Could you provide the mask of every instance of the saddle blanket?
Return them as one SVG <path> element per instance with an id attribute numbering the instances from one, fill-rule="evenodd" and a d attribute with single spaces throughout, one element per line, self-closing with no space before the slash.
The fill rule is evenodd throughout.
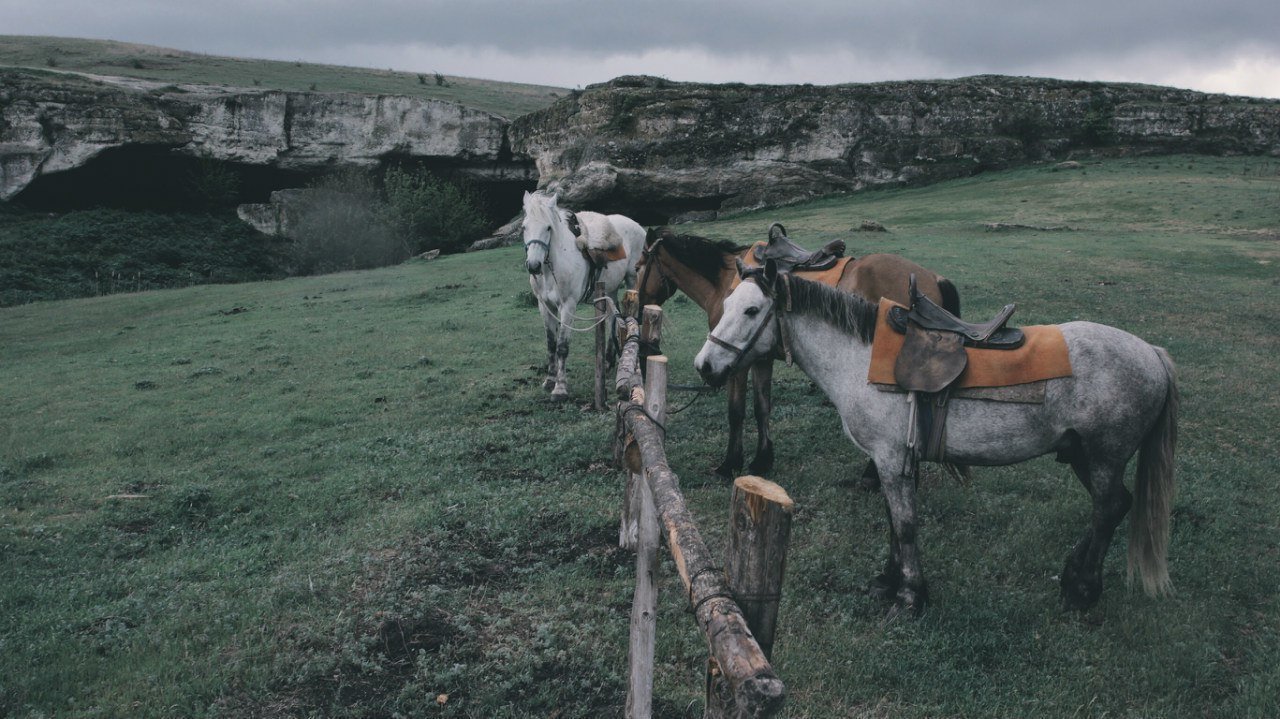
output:
<path id="1" fill-rule="evenodd" d="M 1064 337 L 1057 325 L 1022 326 L 1026 341 L 1022 346 L 1013 350 L 1001 350 L 965 348 L 968 358 L 967 367 L 953 386 L 957 388 L 980 388 L 1007 387 L 1073 375 Z M 906 337 L 896 332 L 888 323 L 887 316 L 890 308 L 897 304 L 881 298 L 867 381 L 873 384 L 895 386 L 894 365 Z M 977 394 L 975 398 L 996 399 L 996 397 Z M 1011 399 L 1010 401 L 1036 401 L 1033 399 Z"/>
<path id="2" fill-rule="evenodd" d="M 605 250 L 605 257 L 608 262 L 612 262 L 626 259 L 628 255 L 624 246 L 618 245 L 619 246 L 610 247 Z M 583 257 L 590 263 L 592 259 L 586 249 L 579 247 L 580 251 Z"/>
<path id="3" fill-rule="evenodd" d="M 856 258 L 849 256 L 839 258 L 831 268 L 819 271 L 797 271 L 792 273 L 797 277 L 835 287 L 842 277 L 848 263 Z M 756 267 L 760 266 L 754 255 L 755 247 L 768 245 L 767 241 L 759 241 L 742 256 L 743 262 L 749 267 Z M 740 277 L 734 276 L 730 289 L 736 288 L 741 281 Z"/>
<path id="4" fill-rule="evenodd" d="M 575 237 L 578 247 L 583 256 L 590 262 L 590 256 L 587 251 L 592 248 L 603 250 L 607 261 L 611 262 L 626 259 L 628 256 L 621 237 L 613 228 L 612 224 L 605 220 L 604 225 L 604 231 L 592 233 L 588 224 L 580 224 L 580 233 Z"/>

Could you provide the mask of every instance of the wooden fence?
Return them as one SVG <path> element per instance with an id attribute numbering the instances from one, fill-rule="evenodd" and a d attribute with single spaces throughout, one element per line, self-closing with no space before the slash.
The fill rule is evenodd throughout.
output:
<path id="1" fill-rule="evenodd" d="M 706 717 L 769 717 L 778 713 L 785 700 L 785 688 L 770 663 L 793 504 L 783 488 L 759 477 L 739 477 L 735 482 L 731 500 L 728 551 L 723 567 L 717 565 L 706 546 L 681 494 L 677 475 L 668 467 L 665 446 L 667 358 L 657 353 L 644 359 L 645 372 L 640 372 L 642 348 L 656 349 L 661 335 L 661 307 L 643 307 L 643 322 L 636 320 L 634 292 L 629 293 L 616 327 L 622 349 L 615 380 L 619 437 L 616 454 L 628 470 L 619 544 L 637 551 L 635 599 L 632 608 L 626 717 L 646 718 L 651 715 L 657 600 L 658 553 L 660 536 L 664 535 L 697 623 L 707 641 L 710 655 L 706 672 Z"/>

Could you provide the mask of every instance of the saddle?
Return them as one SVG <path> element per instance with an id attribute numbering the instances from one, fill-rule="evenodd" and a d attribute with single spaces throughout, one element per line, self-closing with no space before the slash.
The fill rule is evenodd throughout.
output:
<path id="1" fill-rule="evenodd" d="M 754 247 L 753 255 L 757 263 L 762 267 L 769 259 L 775 262 L 779 272 L 802 271 L 820 271 L 830 269 L 844 254 L 846 246 L 843 240 L 837 239 L 830 242 L 818 250 L 810 251 L 789 240 L 784 227 L 779 223 L 775 223 L 770 227 L 768 243 Z"/>
<path id="2" fill-rule="evenodd" d="M 895 380 L 902 389 L 931 393 L 939 392 L 950 386 L 966 368 L 968 360 L 964 347 L 1003 350 L 1011 350 L 1022 346 L 1025 340 L 1022 330 L 1005 326 L 1015 310 L 1016 304 L 1008 304 L 990 321 L 979 324 L 965 322 L 919 292 L 914 273 L 909 278 L 909 308 L 895 306 L 889 310 L 887 319 L 890 327 L 906 337 L 894 368 Z"/>
<path id="3" fill-rule="evenodd" d="M 920 293 L 913 273 L 909 280 L 910 308 L 891 307 L 886 321 L 894 330 L 906 335 L 894 366 L 894 379 L 898 386 L 907 391 L 911 407 L 908 425 L 907 452 L 902 474 L 915 476 L 919 460 L 942 461 L 944 453 L 947 404 L 951 389 L 967 367 L 969 358 L 965 347 L 1011 350 L 1022 346 L 1026 338 L 1020 329 L 1005 326 L 1017 306 L 1009 303 L 990 321 L 979 324 L 965 322 Z"/>

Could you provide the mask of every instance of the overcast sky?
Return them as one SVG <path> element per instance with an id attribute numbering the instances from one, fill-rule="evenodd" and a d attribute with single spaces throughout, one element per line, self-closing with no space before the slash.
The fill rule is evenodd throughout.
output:
<path id="1" fill-rule="evenodd" d="M 0 0 L 0 34 L 54 35 L 114 39 L 216 54 L 389 68 L 574 87 L 603 81 L 622 74 L 652 74 L 675 80 L 821 84 L 961 76 L 986 73 L 1161 84 L 1207 91 L 1280 98 L 1280 0 L 879 0 L 820 0 L 708 2 L 696 0 L 505 0 Z"/>

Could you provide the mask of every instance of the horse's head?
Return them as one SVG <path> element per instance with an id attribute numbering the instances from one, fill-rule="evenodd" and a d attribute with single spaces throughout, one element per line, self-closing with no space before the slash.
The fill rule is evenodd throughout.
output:
<path id="1" fill-rule="evenodd" d="M 748 267 L 738 259 L 737 266 L 742 282 L 724 299 L 722 316 L 694 360 L 695 368 L 707 384 L 720 387 L 736 370 L 748 365 L 771 351 L 778 339 L 778 332 L 775 285 L 778 280 L 776 264 L 769 260 L 763 268 Z"/>
<path id="2" fill-rule="evenodd" d="M 553 228 L 558 220 L 559 212 L 556 195 L 524 192 L 523 201 L 522 237 L 525 250 L 526 269 L 531 274 L 538 274 L 550 260 L 550 244 L 553 234 Z"/>
<path id="3" fill-rule="evenodd" d="M 675 235 L 669 227 L 647 229 L 644 251 L 640 261 L 635 268 L 639 279 L 637 286 L 639 300 L 642 305 L 649 304 L 661 305 L 678 290 L 663 268 L 662 243 Z"/>

